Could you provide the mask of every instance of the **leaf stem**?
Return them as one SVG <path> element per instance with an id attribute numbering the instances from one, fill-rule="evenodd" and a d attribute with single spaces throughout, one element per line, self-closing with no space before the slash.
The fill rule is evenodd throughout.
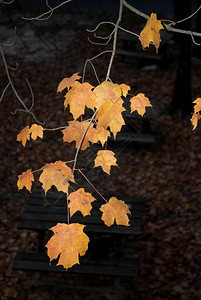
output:
<path id="1" fill-rule="evenodd" d="M 93 121 L 98 111 L 97 109 L 96 109 L 93 115 L 90 120 L 88 125 L 85 130 L 81 138 L 78 146 L 76 152 L 74 159 L 74 164 L 72 169 L 73 173 L 74 173 L 74 172 L 76 165 L 79 151 L 81 147 L 81 145 L 89 128 Z"/>
<path id="2" fill-rule="evenodd" d="M 104 197 L 95 187 L 86 176 L 80 169 L 77 169 L 75 170 L 80 172 L 80 173 L 90 185 L 99 195 L 107 204 L 108 202 Z"/>

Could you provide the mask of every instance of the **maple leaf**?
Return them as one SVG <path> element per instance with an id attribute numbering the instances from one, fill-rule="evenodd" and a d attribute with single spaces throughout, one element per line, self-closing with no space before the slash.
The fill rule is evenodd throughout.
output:
<path id="1" fill-rule="evenodd" d="M 115 197 L 111 197 L 108 203 L 104 204 L 100 207 L 101 212 L 103 213 L 101 218 L 107 226 L 110 226 L 115 223 L 114 222 L 116 219 L 116 224 L 119 225 L 129 226 L 129 219 L 127 215 L 127 214 L 131 214 L 131 213 L 128 206 L 124 201 L 120 200 L 119 200 Z"/>
<path id="2" fill-rule="evenodd" d="M 104 99 L 103 103 L 100 107 L 96 116 L 97 121 L 98 119 L 97 129 L 99 129 L 101 127 L 105 128 L 110 127 L 110 131 L 113 133 L 115 139 L 117 132 L 119 132 L 120 131 L 122 126 L 126 124 L 125 123 L 124 120 L 122 116 L 122 112 L 126 110 L 125 109 L 122 105 L 123 104 L 123 100 L 121 98 L 117 103 L 113 103 L 111 100 L 107 99 Z"/>
<path id="3" fill-rule="evenodd" d="M 69 90 L 73 82 L 80 79 L 82 77 L 77 74 L 79 73 L 74 73 L 71 77 L 67 78 L 65 78 L 60 82 L 58 86 L 57 93 L 62 92 L 66 87 Z"/>
<path id="4" fill-rule="evenodd" d="M 68 197 L 68 198 L 70 201 L 69 205 L 68 203 L 70 210 L 70 216 L 72 216 L 75 212 L 80 211 L 84 215 L 82 216 L 90 215 L 90 212 L 92 208 L 91 202 L 95 201 L 96 200 L 90 193 L 86 192 L 85 192 L 84 188 L 81 188 L 76 191 L 71 193 Z"/>
<path id="5" fill-rule="evenodd" d="M 46 194 L 49 189 L 54 185 L 57 189 L 59 191 L 61 191 L 67 194 L 68 194 L 69 181 L 74 182 L 74 177 L 71 168 L 67 166 L 65 162 L 59 161 L 54 162 L 56 163 L 50 163 L 45 165 L 42 169 L 43 169 L 41 174 L 39 178 L 39 180 L 42 184 L 42 188 L 44 189 L 45 193 Z"/>
<path id="6" fill-rule="evenodd" d="M 101 166 L 104 172 L 105 172 L 110 175 L 110 170 L 112 165 L 115 166 L 119 166 L 116 163 L 117 159 L 114 157 L 115 153 L 113 151 L 109 150 L 99 150 L 97 154 L 97 156 L 94 161 L 95 163 L 94 167 L 96 167 Z"/>
<path id="7" fill-rule="evenodd" d="M 21 130 L 21 131 L 17 136 L 17 141 L 22 142 L 22 145 L 25 147 L 27 140 L 30 140 L 30 134 L 29 125 L 26 126 L 26 127 Z"/>
<path id="8" fill-rule="evenodd" d="M 89 122 L 88 121 L 84 122 L 80 122 L 75 120 L 73 121 L 69 121 L 69 126 L 63 130 L 62 129 L 63 137 L 63 142 L 69 142 L 75 141 L 76 143 L 76 148 L 77 148 L 86 129 L 89 124 Z M 88 144 L 90 143 L 88 142 L 93 140 L 92 139 L 97 129 L 93 128 L 93 123 L 88 129 L 83 140 L 80 150 L 84 150 L 91 145 Z"/>
<path id="9" fill-rule="evenodd" d="M 94 87 L 92 85 L 87 82 L 86 82 L 82 84 L 76 81 L 72 83 L 71 88 L 67 93 L 65 97 L 64 105 L 65 109 L 69 103 L 70 107 L 70 112 L 72 113 L 73 117 L 75 120 L 80 117 L 84 113 L 85 109 L 85 106 L 94 110 L 95 104 L 95 100 L 96 96 L 93 91 L 90 90 Z"/>
<path id="10" fill-rule="evenodd" d="M 43 139 L 43 130 L 44 130 L 42 126 L 41 125 L 33 124 L 32 125 L 29 131 L 30 135 L 31 133 L 31 138 L 34 140 L 36 140 L 37 137 L 41 137 L 39 138 Z"/>
<path id="11" fill-rule="evenodd" d="M 101 145 L 102 143 L 102 148 L 110 135 L 110 132 L 102 127 L 101 127 L 97 129 L 93 137 L 91 142 L 94 143 L 96 143 L 100 141 Z"/>
<path id="12" fill-rule="evenodd" d="M 201 111 L 201 98 L 198 98 L 194 101 L 192 102 L 195 103 L 194 110 L 195 114 L 196 113 L 200 111 Z"/>
<path id="13" fill-rule="evenodd" d="M 150 43 L 153 42 L 156 49 L 156 52 L 158 52 L 158 49 L 161 41 L 159 31 L 164 28 L 159 20 L 157 20 L 157 16 L 155 13 L 151 13 L 151 15 L 146 24 L 143 30 L 141 31 L 139 39 L 143 48 L 148 47 L 149 47 Z"/>
<path id="14" fill-rule="evenodd" d="M 104 99 L 108 99 L 112 101 L 114 103 L 118 102 L 119 99 L 121 99 L 122 91 L 121 87 L 117 84 L 107 81 L 105 81 L 103 82 L 95 88 L 93 92 L 94 92 L 96 96 L 95 103 L 96 108 L 98 108 L 103 104 L 104 100 Z"/>
<path id="15" fill-rule="evenodd" d="M 193 114 L 192 115 L 192 116 L 190 120 L 192 125 L 193 125 L 193 129 L 191 130 L 195 130 L 196 126 L 197 128 L 198 122 L 201 118 L 200 114 L 199 113 L 195 113 Z"/>
<path id="16" fill-rule="evenodd" d="M 119 87 L 121 88 L 123 96 L 126 97 L 128 93 L 129 89 L 130 91 L 130 86 L 123 83 L 124 84 L 120 84 Z"/>
<path id="17" fill-rule="evenodd" d="M 85 254 L 88 249 L 89 238 L 83 231 L 85 225 L 77 223 L 73 223 L 69 225 L 64 223 L 59 223 L 55 226 L 49 229 L 55 233 L 46 244 L 47 249 L 47 253 L 51 261 L 59 256 L 59 259 L 57 265 L 62 265 L 66 270 L 76 264 L 79 264 L 79 255 L 81 256 L 85 255 Z"/>
<path id="18" fill-rule="evenodd" d="M 22 187 L 24 187 L 30 192 L 31 192 L 32 182 L 33 180 L 34 182 L 34 177 L 31 169 L 28 169 L 28 170 L 24 172 L 20 175 L 18 175 L 18 179 L 17 184 L 19 190 L 24 188 Z"/>
<path id="19" fill-rule="evenodd" d="M 146 107 L 152 107 L 152 106 L 149 100 L 145 95 L 146 94 L 140 93 L 138 93 L 138 94 L 130 99 L 131 105 L 131 113 L 136 110 L 137 110 L 138 114 L 142 116 L 143 116 L 146 110 Z"/>

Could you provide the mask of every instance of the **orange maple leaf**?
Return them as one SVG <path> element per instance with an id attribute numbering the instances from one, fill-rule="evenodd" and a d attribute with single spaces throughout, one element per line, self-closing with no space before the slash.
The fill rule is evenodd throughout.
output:
<path id="1" fill-rule="evenodd" d="M 73 82 L 80 79 L 82 77 L 77 74 L 79 73 L 74 73 L 71 77 L 67 78 L 65 78 L 59 83 L 57 91 L 58 93 L 63 91 L 66 87 L 69 90 Z"/>
<path id="2" fill-rule="evenodd" d="M 113 151 L 109 150 L 99 150 L 97 154 L 97 156 L 94 161 L 95 163 L 94 168 L 100 166 L 102 167 L 103 171 L 110 175 L 110 172 L 111 166 L 119 166 L 116 163 L 117 159 L 114 157 L 115 153 Z"/>
<path id="3" fill-rule="evenodd" d="M 30 140 L 30 134 L 29 125 L 26 126 L 26 127 L 21 130 L 21 131 L 17 136 L 17 141 L 22 142 L 22 145 L 25 147 L 27 140 Z"/>
<path id="4" fill-rule="evenodd" d="M 195 103 L 194 109 L 194 113 L 196 113 L 200 111 L 201 111 L 201 98 L 198 98 L 194 101 L 192 102 Z"/>
<path id="5" fill-rule="evenodd" d="M 102 144 L 102 148 L 110 135 L 110 132 L 104 128 L 102 127 L 101 127 L 97 129 L 93 137 L 91 142 L 94 143 L 100 142 Z"/>
<path id="6" fill-rule="evenodd" d="M 31 135 L 31 138 L 34 140 L 36 140 L 37 137 L 41 137 L 39 138 L 43 139 L 43 132 L 44 128 L 40 125 L 34 124 L 33 123 L 29 131 Z"/>
<path id="7" fill-rule="evenodd" d="M 150 43 L 153 42 L 156 49 L 156 52 L 158 52 L 158 49 L 161 41 L 159 31 L 164 28 L 159 20 L 157 20 L 157 16 L 155 13 L 151 13 L 151 15 L 146 24 L 143 30 L 141 31 L 139 39 L 143 48 L 148 47 L 149 47 Z"/>
<path id="8" fill-rule="evenodd" d="M 127 215 L 127 214 L 131 214 L 131 213 L 128 206 L 124 201 L 120 200 L 119 200 L 115 197 L 111 197 L 108 203 L 104 204 L 100 207 L 101 212 L 103 212 L 101 219 L 102 219 L 107 226 L 110 226 L 115 223 L 114 222 L 116 219 L 116 224 L 119 225 L 129 226 L 129 219 Z"/>
<path id="9" fill-rule="evenodd" d="M 85 192 L 84 188 L 81 188 L 76 191 L 69 194 L 68 198 L 70 201 L 69 205 L 68 203 L 70 210 L 70 216 L 72 216 L 75 212 L 79 211 L 84 215 L 82 216 L 90 215 L 90 212 L 92 208 L 91 202 L 95 201 L 96 200 L 90 193 L 86 192 Z"/>
<path id="10" fill-rule="evenodd" d="M 149 100 L 145 95 L 146 94 L 140 93 L 138 93 L 138 94 L 130 99 L 131 105 L 131 113 L 136 110 L 137 110 L 138 114 L 142 116 L 143 116 L 146 110 L 146 107 L 152 107 L 152 106 Z"/>
<path id="11" fill-rule="evenodd" d="M 192 125 L 193 125 L 193 129 L 191 130 L 195 130 L 196 126 L 197 128 L 198 122 L 201 118 L 200 114 L 199 113 L 195 113 L 193 114 L 192 115 L 192 116 L 190 120 Z"/>
<path id="12" fill-rule="evenodd" d="M 85 111 L 85 106 L 94 110 L 95 104 L 95 99 L 96 97 L 94 93 L 91 89 L 93 88 L 93 86 L 87 82 L 86 82 L 82 84 L 76 81 L 72 83 L 71 88 L 67 93 L 65 97 L 64 105 L 65 109 L 69 103 L 70 109 L 71 114 L 72 112 L 73 117 L 75 120 L 79 118 Z"/>
<path id="13" fill-rule="evenodd" d="M 59 256 L 59 259 L 57 265 L 62 265 L 66 270 L 76 264 L 79 264 L 79 255 L 81 256 L 85 255 L 85 254 L 88 249 L 89 238 L 83 231 L 85 225 L 80 224 L 78 223 L 74 223 L 69 225 L 64 223 L 59 223 L 55 226 L 49 229 L 55 233 L 46 244 L 47 249 L 47 253 L 51 261 Z"/>
<path id="14" fill-rule="evenodd" d="M 122 116 L 122 112 L 126 110 L 125 109 L 122 105 L 123 104 L 123 100 L 121 99 L 117 101 L 119 102 L 114 103 L 110 100 L 109 99 L 105 99 L 104 98 L 103 103 L 98 110 L 98 112 L 96 116 L 96 120 L 98 120 L 97 129 L 99 129 L 101 127 L 105 128 L 106 130 L 108 126 L 113 134 L 115 139 L 117 132 L 119 132 L 120 131 L 122 126 L 126 124 L 125 123 L 124 120 Z"/>
<path id="15" fill-rule="evenodd" d="M 119 85 L 122 91 L 122 94 L 125 98 L 127 96 L 129 89 L 130 91 L 130 86 L 123 83 L 124 84 L 121 84 Z"/>
<path id="16" fill-rule="evenodd" d="M 88 121 L 84 122 L 80 122 L 75 120 L 73 121 L 69 121 L 69 126 L 63 130 L 62 129 L 63 137 L 63 142 L 69 142 L 75 141 L 76 143 L 76 148 L 77 148 L 86 129 L 89 124 L 89 122 Z M 93 140 L 92 139 L 97 129 L 93 128 L 93 123 L 88 129 L 83 140 L 80 150 L 84 150 L 91 145 L 88 144 L 90 143 L 88 142 Z"/>
<path id="17" fill-rule="evenodd" d="M 104 81 L 94 89 L 94 92 L 96 96 L 95 103 L 96 108 L 99 108 L 103 103 L 105 98 L 106 99 L 110 100 L 114 103 L 118 102 L 119 99 L 121 99 L 122 91 L 121 87 L 117 84 L 107 81 Z"/>
<path id="18" fill-rule="evenodd" d="M 42 184 L 42 188 L 44 189 L 45 193 L 46 194 L 49 189 L 54 185 L 57 189 L 59 191 L 61 191 L 67 194 L 68 194 L 69 181 L 74 182 L 74 176 L 70 167 L 67 166 L 65 162 L 59 161 L 54 162 L 56 163 L 50 163 L 45 165 L 42 169 L 43 169 L 41 174 L 39 178 L 39 180 Z"/>
<path id="19" fill-rule="evenodd" d="M 17 184 L 19 190 L 23 188 L 24 187 L 30 192 L 31 192 L 32 182 L 33 180 L 34 182 L 34 177 L 31 169 L 28 169 L 28 170 L 24 172 L 20 175 L 18 175 L 18 179 Z"/>

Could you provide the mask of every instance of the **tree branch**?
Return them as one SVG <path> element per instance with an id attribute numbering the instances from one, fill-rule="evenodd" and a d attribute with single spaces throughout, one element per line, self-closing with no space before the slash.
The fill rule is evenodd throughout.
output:
<path id="1" fill-rule="evenodd" d="M 52 15 L 54 11 L 55 10 L 60 7 L 69 2 L 73 0 L 67 0 L 58 5 L 54 7 L 53 8 L 49 5 L 48 0 L 46 0 L 46 4 L 49 9 L 48 11 L 36 17 L 26 18 L 28 17 L 22 17 L 22 19 L 31 21 L 36 20 L 43 21 L 49 19 Z M 47 15 L 48 15 L 47 17 L 43 17 Z"/>
<path id="2" fill-rule="evenodd" d="M 27 81 L 31 94 L 32 99 L 31 102 L 31 107 L 29 110 L 17 92 L 15 88 L 11 79 L 10 74 L 9 72 L 7 63 L 5 57 L 2 47 L 1 43 L 0 45 L 0 51 L 4 65 L 6 74 L 8 79 L 9 84 L 11 87 L 16 97 L 21 104 L 24 108 L 25 109 L 16 109 L 14 113 L 12 114 L 14 114 L 18 111 L 23 111 L 30 114 L 34 119 L 36 122 L 42 125 L 43 123 L 38 120 L 34 114 L 30 109 L 32 109 L 34 101 L 34 96 L 30 85 L 28 81 Z M 8 86 L 9 85 L 7 85 L 2 94 L 3 95 L 4 95 L 6 90 L 7 90 Z M 1 99 L 2 101 L 2 97 L 1 95 Z"/>

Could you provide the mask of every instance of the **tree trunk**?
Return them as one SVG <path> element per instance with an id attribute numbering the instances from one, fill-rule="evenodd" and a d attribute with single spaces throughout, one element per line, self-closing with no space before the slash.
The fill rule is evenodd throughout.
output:
<path id="1" fill-rule="evenodd" d="M 191 45 L 192 41 L 189 35 L 175 33 L 175 43 L 177 52 L 176 57 L 176 75 L 172 101 L 169 108 L 170 114 L 178 114 L 182 118 L 188 115 L 192 112 L 192 108 L 191 85 Z M 181 3 L 180 1 L 174 0 L 175 21 L 183 19 L 191 14 L 191 0 L 185 0 Z M 178 24 L 177 28 L 186 29 L 190 30 L 190 26 L 191 24 L 190 20 L 188 20 Z"/>

